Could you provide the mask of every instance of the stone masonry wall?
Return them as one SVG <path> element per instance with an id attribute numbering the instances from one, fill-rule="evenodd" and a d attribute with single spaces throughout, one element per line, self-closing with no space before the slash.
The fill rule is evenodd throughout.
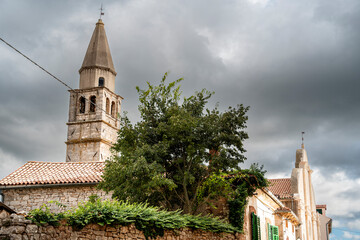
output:
<path id="1" fill-rule="evenodd" d="M 82 240 L 130 240 L 137 240 L 146 239 L 142 232 L 136 229 L 134 225 L 124 226 L 100 226 L 96 224 L 90 224 L 81 230 L 77 231 L 73 230 L 72 227 L 66 225 L 66 222 L 62 222 L 59 227 L 47 226 L 38 226 L 25 219 L 23 215 L 12 214 L 10 216 L 0 219 L 0 240 L 27 240 L 31 239 L 36 240 L 65 240 L 63 239 L 73 240 L 77 239 Z M 180 229 L 176 231 L 167 230 L 163 237 L 158 237 L 157 240 L 221 240 L 236 240 L 241 239 L 241 234 L 234 234 L 224 233 L 220 234 L 198 230 L 193 230 L 185 228 L 187 229 Z"/>
<path id="2" fill-rule="evenodd" d="M 71 90 L 70 94 L 69 115 L 67 139 L 66 161 L 69 162 L 92 161 L 104 161 L 113 155 L 110 150 L 111 145 L 116 142 L 120 125 L 120 120 L 116 118 L 121 108 L 121 97 L 112 92 L 106 88 L 102 87 L 95 87 L 97 88 Z M 95 112 L 90 112 L 90 108 L 91 104 L 87 101 L 85 103 L 85 113 L 79 113 L 79 100 L 81 96 L 90 101 L 92 95 L 96 97 L 96 103 Z M 114 102 L 114 112 L 111 116 L 111 106 Z M 110 100 L 107 107 L 106 100 Z"/>
<path id="3" fill-rule="evenodd" d="M 69 208 L 77 206 L 78 202 L 87 201 L 90 195 L 96 194 L 103 200 L 107 199 L 111 199 L 111 194 L 106 194 L 104 191 L 96 189 L 95 185 L 81 185 L 83 186 L 71 185 L 73 186 L 51 187 L 25 188 L 3 189 L 2 191 L 4 195 L 4 204 L 13 209 L 17 212 L 24 212 L 26 213 L 33 209 L 41 207 L 42 204 L 47 202 L 51 200 L 54 200 L 66 205 Z M 61 210 L 55 204 L 48 204 L 52 212 L 57 212 Z"/>

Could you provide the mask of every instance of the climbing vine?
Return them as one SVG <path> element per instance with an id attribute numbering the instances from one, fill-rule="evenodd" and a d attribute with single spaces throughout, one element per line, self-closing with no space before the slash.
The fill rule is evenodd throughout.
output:
<path id="1" fill-rule="evenodd" d="M 241 232 L 243 229 L 245 209 L 247 204 L 248 197 L 253 196 L 257 189 L 263 188 L 268 186 L 268 181 L 264 176 L 266 172 L 263 167 L 253 163 L 249 169 L 238 170 L 230 173 L 215 173 L 213 174 L 205 180 L 200 188 L 197 196 L 200 202 L 204 202 L 212 206 L 214 200 L 218 199 L 219 197 L 223 197 L 227 199 L 229 210 L 229 222 Z"/>

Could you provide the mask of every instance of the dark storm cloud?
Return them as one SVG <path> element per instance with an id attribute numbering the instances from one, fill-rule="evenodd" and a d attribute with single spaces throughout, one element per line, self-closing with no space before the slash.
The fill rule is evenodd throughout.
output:
<path id="1" fill-rule="evenodd" d="M 116 87 L 117 93 L 124 97 L 122 108 L 134 121 L 138 120 L 136 86 L 146 87 L 146 82 L 158 83 L 165 71 L 170 71 L 169 79 L 186 78 L 181 84 L 185 96 L 203 88 L 216 92 L 208 106 L 213 107 L 217 101 L 222 109 L 242 103 L 250 107 L 248 127 L 250 138 L 246 142 L 247 167 L 252 161 L 264 164 L 270 176 L 289 176 L 294 165 L 296 149 L 300 147 L 301 131 L 306 131 L 305 143 L 311 165 L 322 179 L 327 179 L 340 172 L 349 178 L 359 179 L 360 136 L 360 67 L 360 3 L 355 0 L 344 1 L 310 0 L 299 1 L 293 0 L 267 0 L 208 1 L 104 1 L 105 12 L 104 21 L 117 74 Z M 2 44 L 0 48 L 0 154 L 2 165 L 6 162 L 15 168 L 22 162 L 30 160 L 53 161 L 63 161 L 65 154 L 66 126 L 68 107 L 68 93 L 65 88 Z M 80 67 L 98 15 L 99 1 L 1 1 L 0 35 L 45 67 L 72 87 L 77 88 L 79 76 L 77 71 Z M 323 191 L 326 182 L 318 186 L 320 199 L 325 201 L 330 189 Z M 351 190 L 343 190 L 341 201 L 353 195 Z M 2 168 L 1 177 L 9 173 L 9 168 Z M 359 190 L 359 184 L 353 180 L 354 189 Z M 329 208 L 329 212 L 339 217 L 339 213 Z M 331 204 L 336 207 L 335 199 Z"/>

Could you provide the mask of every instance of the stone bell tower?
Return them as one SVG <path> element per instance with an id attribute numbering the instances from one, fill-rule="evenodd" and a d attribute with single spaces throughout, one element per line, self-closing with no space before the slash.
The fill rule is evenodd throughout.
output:
<path id="1" fill-rule="evenodd" d="M 70 90 L 69 119 L 67 125 L 68 125 L 66 162 L 72 162 L 95 161 L 104 161 L 111 156 L 110 148 L 116 141 L 120 123 L 118 116 L 121 106 L 122 97 L 114 93 L 115 89 L 115 78 L 116 74 L 113 63 L 104 27 L 104 24 L 100 18 L 97 23 L 91 39 L 82 65 L 79 71 L 80 75 L 79 89 Z"/>

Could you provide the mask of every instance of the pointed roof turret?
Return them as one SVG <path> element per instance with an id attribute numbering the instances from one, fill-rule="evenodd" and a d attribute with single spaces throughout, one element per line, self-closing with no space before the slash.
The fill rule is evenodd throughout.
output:
<path id="1" fill-rule="evenodd" d="M 109 47 L 104 27 L 104 24 L 100 18 L 97 23 L 88 47 L 82 66 L 79 71 L 80 74 L 84 69 L 98 68 L 109 71 L 115 75 L 116 74 Z"/>

